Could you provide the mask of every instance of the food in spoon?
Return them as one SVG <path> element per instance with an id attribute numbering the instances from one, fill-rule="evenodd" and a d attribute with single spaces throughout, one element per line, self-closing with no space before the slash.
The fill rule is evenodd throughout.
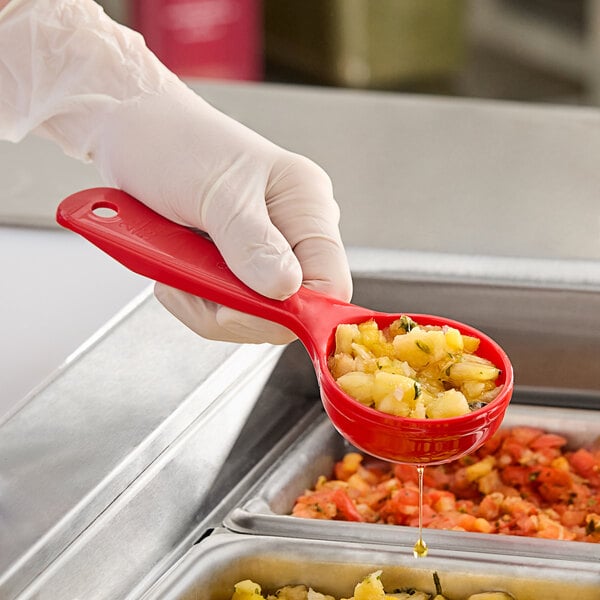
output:
<path id="1" fill-rule="evenodd" d="M 480 342 L 478 338 L 461 334 L 456 328 L 418 324 L 408 316 L 403 316 L 381 330 L 373 319 L 357 324 L 341 324 L 336 329 L 334 354 L 328 358 L 328 367 L 338 385 L 349 395 L 361 403 L 382 412 L 397 416 L 425 419 L 447 418 L 467 414 L 488 403 L 500 393 L 502 386 L 495 383 L 501 372 L 492 362 L 476 354 Z"/>
<path id="2" fill-rule="evenodd" d="M 423 526 L 429 528 L 591 542 L 600 544 L 600 440 L 588 447 L 567 448 L 567 440 L 561 435 L 529 426 L 503 428 L 473 454 L 447 464 L 427 467 L 424 471 Z M 296 499 L 292 514 L 298 517 L 414 526 L 418 525 L 418 491 L 417 472 L 414 466 L 388 463 L 352 451 L 336 463 L 330 477 L 320 476 L 315 486 Z"/>

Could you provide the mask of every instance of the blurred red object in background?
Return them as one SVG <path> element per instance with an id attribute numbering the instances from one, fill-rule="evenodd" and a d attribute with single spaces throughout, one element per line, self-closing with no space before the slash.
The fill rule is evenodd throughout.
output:
<path id="1" fill-rule="evenodd" d="M 263 74 L 262 32 L 263 26 L 261 0 L 132 0 L 132 26 L 144 36 L 147 45 L 165 65 L 181 77 L 196 77 L 216 79 L 259 80 Z"/>

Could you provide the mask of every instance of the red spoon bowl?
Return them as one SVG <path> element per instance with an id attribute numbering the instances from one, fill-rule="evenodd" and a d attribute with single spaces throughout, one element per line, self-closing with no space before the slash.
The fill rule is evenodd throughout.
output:
<path id="1" fill-rule="evenodd" d="M 445 318 L 423 314 L 408 314 L 418 325 L 449 326 L 459 330 L 461 334 L 479 338 L 480 342 L 477 355 L 489 360 L 500 369 L 500 375 L 495 384 L 503 386 L 498 395 L 488 404 L 468 414 L 451 418 L 421 419 L 393 416 L 361 404 L 346 394 L 338 394 L 339 387 L 329 372 L 320 381 L 322 402 L 331 421 L 336 428 L 348 441 L 361 450 L 384 460 L 419 465 L 432 465 L 450 462 L 473 452 L 499 429 L 513 394 L 513 369 L 508 357 L 499 345 L 485 334 L 470 326 Z M 378 314 L 373 317 L 381 329 L 402 315 Z M 335 340 L 331 340 L 328 349 L 328 356 L 333 352 Z"/>
<path id="2" fill-rule="evenodd" d="M 374 319 L 381 329 L 403 315 L 378 312 L 336 299 L 302 286 L 296 294 L 282 301 L 267 298 L 250 289 L 232 273 L 212 241 L 192 230 L 166 219 L 123 191 L 111 188 L 94 188 L 73 194 L 60 203 L 56 217 L 59 224 L 81 235 L 134 272 L 216 303 L 281 324 L 296 334 L 310 355 L 317 377 L 324 407 L 335 428 L 351 443 L 364 452 L 388 461 L 421 465 L 432 465 L 452 461 L 474 451 L 499 428 L 513 393 L 513 370 L 509 358 L 499 345 L 483 333 L 467 325 L 437 316 L 418 314 L 407 315 L 419 324 L 455 327 L 463 334 L 481 339 L 477 355 L 489 360 L 501 370 L 496 385 L 503 385 L 500 393 L 488 404 L 468 414 L 452 418 L 420 419 L 393 416 L 363 405 L 345 393 L 335 381 L 328 368 L 328 358 L 334 351 L 336 327 L 340 324 L 354 324 Z"/>

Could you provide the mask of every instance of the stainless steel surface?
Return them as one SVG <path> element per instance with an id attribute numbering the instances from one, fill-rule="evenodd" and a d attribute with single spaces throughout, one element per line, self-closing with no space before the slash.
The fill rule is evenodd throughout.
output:
<path id="1" fill-rule="evenodd" d="M 4 293 L 0 297 L 0 413 L 0 424 L 13 407 L 57 369 L 67 357 L 117 313 L 122 307 L 152 285 L 148 280 L 123 268 L 120 264 L 98 250 L 81 237 L 64 230 L 0 226 L 0 268 Z"/>
<path id="2" fill-rule="evenodd" d="M 276 535 L 309 539 L 323 539 L 386 543 L 390 544 L 415 542 L 415 528 L 389 525 L 303 519 L 290 516 L 296 498 L 312 487 L 320 475 L 331 476 L 335 462 L 352 449 L 333 428 L 328 419 L 323 417 L 293 445 L 283 457 L 274 456 L 271 470 L 224 520 L 224 526 L 234 532 Z M 600 570 L 600 544 L 537 539 L 521 537 L 434 530 L 425 531 L 424 536 L 430 548 L 469 548 L 475 551 L 490 552 L 514 556 L 567 557 L 595 561 Z M 509 407 L 503 426 L 528 425 L 563 434 L 567 437 L 570 447 L 577 448 L 590 444 L 600 437 L 600 413 L 594 411 L 514 404 Z"/>
<path id="3" fill-rule="evenodd" d="M 595 564 L 561 559 L 493 555 L 485 552 L 472 552 L 464 546 L 432 552 L 424 561 L 412 558 L 412 545 L 406 545 L 401 541 L 392 546 L 245 535 L 218 532 L 212 535 L 196 546 L 145 596 L 143 600 L 190 600 L 194 598 L 205 600 L 229 600 L 238 581 L 249 578 L 262 585 L 264 590 L 272 592 L 282 585 L 304 583 L 321 592 L 347 597 L 352 596 L 354 585 L 371 572 L 383 568 L 382 581 L 388 589 L 412 587 L 435 593 L 431 575 L 435 570 L 439 575 L 444 593 L 450 598 L 461 600 L 473 593 L 500 589 L 512 593 L 517 600 L 562 600 L 569 598 L 580 600 L 600 600 L 600 572 Z"/>
<path id="4" fill-rule="evenodd" d="M 567 398 L 569 404 L 596 408 L 600 384 L 600 272 L 595 262 L 600 256 L 598 185 L 599 181 L 600 115 L 590 110 L 276 86 L 198 83 L 193 87 L 213 104 L 282 145 L 315 159 L 331 174 L 342 211 L 342 230 L 349 249 L 356 285 L 355 302 L 382 310 L 443 314 L 472 324 L 498 339 L 515 362 L 517 385 L 533 390 L 548 389 L 548 398 Z M 240 346 L 203 341 L 174 320 L 148 296 L 112 321 L 0 428 L 0 597 L 9 599 L 16 596 L 57 599 L 135 597 L 225 514 L 251 483 L 241 477 L 282 451 L 284 437 L 317 401 L 316 383 L 304 351 L 292 344 L 269 377 L 281 350 L 265 346 Z M 3 181 L 0 221 L 20 224 L 53 225 L 56 202 L 73 191 L 101 183 L 93 167 L 69 159 L 49 143 L 32 137 L 18 146 L 0 142 L 0 172 Z"/>
<path id="5" fill-rule="evenodd" d="M 212 404 L 187 427 L 94 521 L 69 546 L 60 556 L 18 596 L 19 600 L 116 599 L 128 596 L 137 597 L 136 588 L 147 589 L 144 579 L 152 583 L 196 542 L 211 526 L 220 525 L 218 508 L 236 499 L 235 485 L 245 485 L 241 476 L 256 477 L 253 466 L 261 447 L 255 444 L 260 435 L 255 425 L 242 436 L 248 416 L 273 368 L 276 352 L 256 365 L 251 377 L 234 379 Z"/>
<path id="6" fill-rule="evenodd" d="M 312 409 L 319 406 L 318 389 L 310 361 L 298 342 L 282 351 L 268 346 L 241 346 L 205 341 L 190 333 L 150 297 L 145 297 L 111 323 L 0 429 L 1 476 L 0 515 L 0 596 L 67 600 L 85 597 L 97 599 L 136 598 L 212 527 L 218 525 L 294 438 L 310 428 Z M 595 359 L 600 351 L 600 294 L 593 288 L 546 286 L 458 276 L 441 280 L 406 268 L 402 261 L 386 262 L 383 270 L 377 261 L 364 260 L 363 268 L 355 273 L 356 301 L 383 310 L 437 313 L 467 321 L 498 338 L 514 360 L 518 381 L 528 399 L 551 403 L 560 397 L 570 406 L 597 408 L 600 380 Z M 553 388 L 539 395 L 539 387 Z"/>
<path id="7" fill-rule="evenodd" d="M 61 199 L 80 189 L 101 185 L 101 178 L 92 164 L 85 164 L 68 157 L 53 142 L 31 135 L 18 144 L 0 141 L 0 176 L 4 184 L 0 196 L 0 222 L 6 225 L 57 227 L 54 218 L 56 208 Z"/>
<path id="8" fill-rule="evenodd" d="M 312 158 L 330 173 L 342 212 L 341 226 L 346 245 L 456 254 L 593 260 L 600 258 L 599 206 L 596 190 L 600 187 L 597 157 L 600 153 L 600 114 L 593 108 L 524 105 L 515 103 L 259 84 L 212 83 L 191 81 L 192 88 L 217 107 L 283 146 Z M 93 167 L 69 159 L 49 143 L 31 137 L 17 146 L 0 142 L 0 173 L 3 183 L 0 205 L 0 217 L 4 222 L 53 225 L 56 203 L 71 192 L 98 184 L 99 178 Z"/>
<path id="9" fill-rule="evenodd" d="M 359 304 L 388 312 L 406 312 L 444 315 L 472 325 L 491 336 L 504 347 L 514 365 L 516 385 L 561 390 L 576 390 L 583 394 L 600 392 L 600 371 L 597 367 L 597 358 L 600 354 L 600 291 L 592 286 L 562 285 L 542 285 L 536 280 L 508 281 L 482 275 L 471 278 L 448 269 L 444 277 L 436 277 L 403 263 L 400 255 L 395 255 L 395 261 L 383 263 L 388 267 L 380 269 L 378 261 L 374 260 L 354 270 L 355 291 L 354 298 Z M 375 254 L 370 250 L 365 250 L 367 256 Z"/>
<path id="10" fill-rule="evenodd" d="M 220 470 L 281 350 L 270 346 L 242 346 L 203 340 L 184 327 L 146 293 L 107 325 L 0 427 L 0 598 L 13 598 L 76 542 L 81 545 L 90 532 L 135 494 L 134 489 L 161 472 L 159 485 L 168 487 L 172 494 L 159 497 L 172 502 L 168 519 L 162 514 L 169 506 L 148 504 L 136 513 L 137 525 L 145 524 L 148 548 L 145 565 L 132 561 L 121 575 L 140 569 L 145 573 L 151 561 L 163 556 L 166 548 L 148 535 L 153 528 L 164 543 L 172 542 L 155 521 L 179 519 L 173 536 L 193 522 L 200 503 L 212 490 L 212 480 Z M 110 546 L 119 538 L 128 539 L 123 524 L 110 534 L 111 542 L 103 550 L 107 563 L 100 562 L 98 553 L 89 559 L 86 569 L 95 564 L 94 570 L 78 580 L 68 568 L 63 574 L 72 585 L 105 573 L 100 566 L 115 565 L 122 548 L 111 555 Z M 187 436 L 195 435 L 193 459 L 177 453 Z M 124 520 L 132 517 L 125 510 L 119 516 Z M 77 597 L 58 594 L 52 598 Z M 107 587 L 104 579 L 99 589 Z"/>

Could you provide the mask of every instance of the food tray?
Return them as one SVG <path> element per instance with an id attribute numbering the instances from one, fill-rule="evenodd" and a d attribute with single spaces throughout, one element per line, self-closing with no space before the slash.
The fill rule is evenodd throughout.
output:
<path id="1" fill-rule="evenodd" d="M 310 539 L 324 539 L 372 542 L 392 544 L 398 543 L 415 544 L 416 529 L 404 526 L 305 519 L 290 516 L 295 499 L 306 490 L 313 487 L 319 475 L 331 475 L 335 462 L 352 448 L 334 429 L 326 417 L 315 422 L 314 427 L 294 443 L 283 456 L 273 459 L 273 466 L 224 520 L 225 527 L 235 532 L 280 535 Z M 600 563 L 600 544 L 575 541 L 564 541 L 515 536 L 426 529 L 423 533 L 429 547 L 461 547 L 516 556 L 521 555 L 556 557 L 569 556 Z M 600 415 L 597 411 L 566 408 L 512 404 L 507 411 L 503 427 L 526 424 L 564 435 L 570 448 L 587 445 L 600 436 Z"/>
<path id="2" fill-rule="evenodd" d="M 382 581 L 387 591 L 399 588 L 413 587 L 434 594 L 433 571 L 438 573 L 444 593 L 453 600 L 462 600 L 470 594 L 484 591 L 501 590 L 513 594 L 516 600 L 562 600 L 567 597 L 582 600 L 600 600 L 600 571 L 593 564 L 563 559 L 501 556 L 483 552 L 473 552 L 457 548 L 433 551 L 427 559 L 414 559 L 407 548 L 400 543 L 394 546 L 239 534 L 218 530 L 195 546 L 144 596 L 144 600 L 230 600 L 236 581 L 251 579 L 262 586 L 265 593 L 287 584 L 306 584 L 318 591 L 340 597 L 351 597 L 355 584 L 371 572 L 382 568 Z"/>

